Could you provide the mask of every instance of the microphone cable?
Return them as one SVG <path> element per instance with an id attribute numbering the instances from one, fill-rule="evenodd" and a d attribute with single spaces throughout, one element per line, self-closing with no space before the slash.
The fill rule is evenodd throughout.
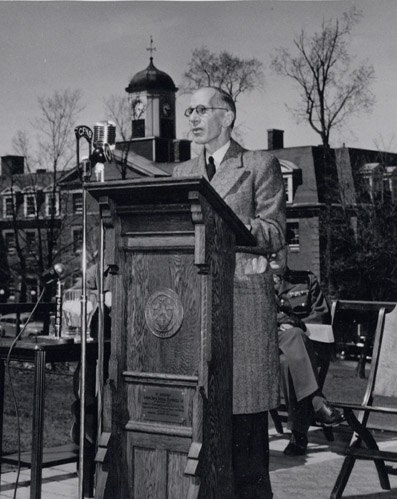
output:
<path id="1" fill-rule="evenodd" d="M 10 388 L 12 396 L 15 411 L 16 415 L 17 431 L 17 445 L 18 453 L 17 474 L 14 489 L 13 499 L 16 499 L 16 495 L 18 487 L 19 480 L 21 467 L 21 433 L 20 420 L 19 409 L 12 380 L 10 365 L 11 355 L 14 348 L 17 342 L 25 330 L 32 317 L 40 302 L 45 290 L 45 286 L 41 292 L 34 306 L 25 323 L 20 331 L 15 337 L 8 351 L 6 362 L 6 368 L 9 380 Z"/>

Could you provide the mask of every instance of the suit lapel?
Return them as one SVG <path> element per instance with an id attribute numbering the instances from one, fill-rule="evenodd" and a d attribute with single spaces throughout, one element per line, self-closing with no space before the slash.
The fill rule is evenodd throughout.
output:
<path id="1" fill-rule="evenodd" d="M 183 176 L 204 176 L 208 181 L 208 177 L 206 171 L 205 164 L 205 160 L 204 149 L 199 155 L 186 164 L 181 172 Z"/>
<path id="2" fill-rule="evenodd" d="M 204 146 L 201 152 L 199 156 L 198 155 L 198 160 L 196 170 L 196 174 L 199 175 L 203 176 L 208 181 L 209 181 L 206 169 L 205 152 Z"/>
<path id="3" fill-rule="evenodd" d="M 232 190 L 235 185 L 241 178 L 245 171 L 243 164 L 242 157 L 244 150 L 238 143 L 231 139 L 231 144 L 221 164 L 217 170 L 211 182 L 211 184 L 222 198 L 225 198 L 228 193 Z M 205 160 L 204 162 L 204 171 L 205 169 Z"/>

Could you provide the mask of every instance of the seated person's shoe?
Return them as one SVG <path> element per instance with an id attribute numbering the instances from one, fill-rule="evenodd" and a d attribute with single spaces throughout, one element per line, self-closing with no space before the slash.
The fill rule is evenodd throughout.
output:
<path id="1" fill-rule="evenodd" d="M 284 449 L 283 453 L 288 456 L 300 456 L 305 454 L 307 449 L 308 441 L 307 436 L 303 433 L 296 432 L 292 432 L 289 443 L 285 449 Z"/>
<path id="2" fill-rule="evenodd" d="M 327 427 L 331 427 L 339 425 L 340 423 L 344 421 L 344 417 L 342 413 L 329 405 L 328 401 L 324 400 L 324 402 L 320 409 L 315 412 L 315 420 L 319 423 Z"/>

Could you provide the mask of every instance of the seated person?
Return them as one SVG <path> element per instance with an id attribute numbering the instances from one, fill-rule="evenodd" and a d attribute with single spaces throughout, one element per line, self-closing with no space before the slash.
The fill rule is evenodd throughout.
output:
<path id="1" fill-rule="evenodd" d="M 270 262 L 273 273 L 278 311 L 277 315 L 282 385 L 285 400 L 288 411 L 288 428 L 292 431 L 289 443 L 284 451 L 285 455 L 305 455 L 308 442 L 307 433 L 314 415 L 315 420 L 325 426 L 334 426 L 340 424 L 343 420 L 343 415 L 338 411 L 330 406 L 321 390 L 321 384 L 318 378 L 318 368 L 316 354 L 313 345 L 319 343 L 318 347 L 322 347 L 319 353 L 323 356 L 330 358 L 331 352 L 329 343 L 313 342 L 308 339 L 306 323 L 329 324 L 331 318 L 328 304 L 313 273 L 306 271 L 294 271 L 288 268 L 287 263 L 287 246 L 277 254 Z"/>
<path id="2" fill-rule="evenodd" d="M 85 414 L 85 426 L 86 452 L 90 451 L 94 452 L 97 434 L 97 413 L 96 384 L 96 361 L 91 361 L 87 359 L 86 368 Z M 72 405 L 71 409 L 74 420 L 71 431 L 71 438 L 74 443 L 79 445 L 80 395 L 80 362 L 79 362 L 73 376 L 73 388 L 75 399 Z M 109 270 L 105 271 L 104 286 L 104 333 L 105 339 L 110 339 L 111 323 L 110 311 L 111 309 L 111 291 L 109 291 L 110 281 Z M 97 290 L 98 275 L 98 266 L 95 264 L 87 268 L 86 281 L 87 290 Z M 90 336 L 96 340 L 98 328 L 98 308 L 92 318 L 90 326 Z M 108 358 L 104 358 L 104 379 L 107 377 Z M 82 285 L 80 278 L 71 289 L 80 289 Z"/>

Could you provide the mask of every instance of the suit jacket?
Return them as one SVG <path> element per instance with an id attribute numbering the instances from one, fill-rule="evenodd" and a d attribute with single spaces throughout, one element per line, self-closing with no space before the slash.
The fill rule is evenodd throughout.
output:
<path id="1" fill-rule="evenodd" d="M 237 253 L 234 282 L 233 373 L 233 414 L 239 414 L 260 412 L 279 406 L 279 363 L 277 337 L 276 306 L 273 280 L 269 269 L 264 274 L 246 275 L 244 271 L 247 264 L 255 255 L 247 253 Z M 231 144 L 222 162 L 211 181 L 213 187 L 245 224 L 249 224 L 259 246 L 266 252 L 277 252 L 285 243 L 285 198 L 284 185 L 278 160 L 266 151 L 247 151 L 231 139 Z M 174 170 L 174 176 L 203 176 L 208 179 L 205 167 L 205 155 L 203 150 L 200 156 L 177 166 Z"/>

